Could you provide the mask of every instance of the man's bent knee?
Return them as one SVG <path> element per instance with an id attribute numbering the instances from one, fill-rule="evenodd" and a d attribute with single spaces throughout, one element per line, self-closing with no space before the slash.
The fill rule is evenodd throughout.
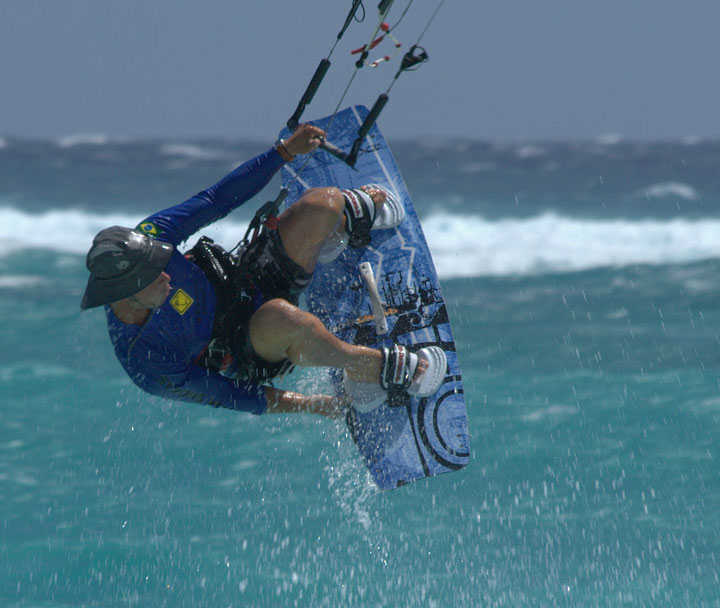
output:
<path id="1" fill-rule="evenodd" d="M 293 328 L 297 325 L 299 309 L 288 301 L 280 298 L 275 298 L 261 305 L 251 318 L 249 325 L 249 335 L 251 344 L 256 353 L 264 359 L 274 362 L 286 358 L 287 349 L 292 339 Z"/>
<path id="2" fill-rule="evenodd" d="M 296 204 L 306 209 L 306 211 L 318 213 L 325 213 L 329 212 L 335 215 L 340 215 L 344 209 L 344 198 L 339 189 L 335 187 L 326 187 L 324 188 L 313 188 L 306 191 Z"/>
<path id="3" fill-rule="evenodd" d="M 344 199 L 340 191 L 336 188 L 318 188 L 306 192 L 301 198 L 282 213 L 279 218 L 279 233 L 285 250 L 290 258 L 298 264 L 307 272 L 313 272 L 319 251 L 328 236 L 338 229 L 344 216 Z"/>

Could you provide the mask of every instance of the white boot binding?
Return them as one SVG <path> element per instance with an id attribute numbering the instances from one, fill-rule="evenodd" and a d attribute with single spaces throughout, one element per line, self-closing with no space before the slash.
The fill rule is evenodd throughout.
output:
<path id="1" fill-rule="evenodd" d="M 390 407 L 403 407 L 408 403 L 409 395 L 421 398 L 428 397 L 436 393 L 444 379 L 447 368 L 447 359 L 443 350 L 437 346 L 424 347 L 416 353 L 412 353 L 405 346 L 395 345 L 393 347 L 380 349 L 383 357 L 382 362 L 380 384 L 359 382 L 350 379 L 345 371 L 343 380 L 344 392 L 352 401 L 351 406 L 358 411 L 367 413 L 387 402 Z M 428 365 L 419 378 L 414 378 L 420 358 L 427 361 Z"/>
<path id="2" fill-rule="evenodd" d="M 346 219 L 345 230 L 341 233 L 335 232 L 328 237 L 318 257 L 318 262 L 325 264 L 334 261 L 348 245 L 353 248 L 364 247 L 370 243 L 370 230 L 394 228 L 401 224 L 406 215 L 404 206 L 400 199 L 386 188 L 378 184 L 368 184 L 365 188 L 380 190 L 385 193 L 386 200 L 378 209 L 370 195 L 362 189 L 349 189 L 341 191 L 345 199 L 344 215 Z"/>
<path id="3" fill-rule="evenodd" d="M 394 345 L 393 347 L 380 349 L 383 357 L 380 382 L 381 386 L 389 392 L 396 392 L 398 388 L 410 395 L 422 398 L 431 396 L 438 390 L 444 379 L 447 368 L 447 359 L 444 351 L 438 346 L 429 346 L 421 349 L 415 353 L 400 345 Z M 415 378 L 419 360 L 427 361 L 427 365 L 419 377 Z"/>
<path id="4" fill-rule="evenodd" d="M 376 208 L 376 215 L 372 226 L 372 230 L 396 228 L 405 220 L 406 213 L 404 205 L 400 199 L 386 187 L 378 184 L 368 184 L 364 188 L 379 190 L 385 193 L 386 198 L 383 204 L 380 208 Z"/>

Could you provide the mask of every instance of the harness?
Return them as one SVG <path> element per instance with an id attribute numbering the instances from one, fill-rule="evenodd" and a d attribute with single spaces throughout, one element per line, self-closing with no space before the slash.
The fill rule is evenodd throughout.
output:
<path id="1" fill-rule="evenodd" d="M 240 243 L 241 247 L 237 254 L 232 254 L 208 237 L 201 237 L 194 247 L 185 254 L 186 258 L 197 265 L 214 287 L 216 295 L 216 312 L 210 339 L 207 345 L 194 361 L 196 365 L 237 381 L 253 380 L 263 382 L 271 382 L 276 376 L 288 373 L 293 366 L 289 360 L 273 363 L 265 362 L 256 355 L 245 331 L 255 310 L 262 304 L 261 288 L 253 280 L 251 275 L 243 269 L 242 260 L 247 244 Z"/>
<path id="2" fill-rule="evenodd" d="M 239 256 L 234 256 L 208 237 L 203 236 L 184 256 L 202 271 L 213 286 L 216 296 L 216 311 L 210 341 L 194 361 L 197 365 L 230 377 L 235 377 L 234 362 L 231 335 L 228 330 L 231 323 L 235 327 L 248 323 L 254 308 L 255 290 L 249 275 L 238 270 Z"/>
<path id="3" fill-rule="evenodd" d="M 247 297 L 251 300 L 252 285 L 250 281 L 238 281 L 239 275 L 237 264 L 240 256 L 234 256 L 208 237 L 202 236 L 192 248 L 185 253 L 185 258 L 194 263 L 204 273 L 215 289 L 220 310 L 229 303 L 228 298 L 236 298 L 239 290 L 241 299 Z"/>

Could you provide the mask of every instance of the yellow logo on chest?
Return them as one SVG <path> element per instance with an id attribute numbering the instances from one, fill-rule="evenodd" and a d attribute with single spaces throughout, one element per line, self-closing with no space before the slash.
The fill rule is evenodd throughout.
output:
<path id="1" fill-rule="evenodd" d="M 181 315 L 185 313 L 193 303 L 193 299 L 185 292 L 181 289 L 178 289 L 171 299 L 170 302 L 171 306 Z"/>

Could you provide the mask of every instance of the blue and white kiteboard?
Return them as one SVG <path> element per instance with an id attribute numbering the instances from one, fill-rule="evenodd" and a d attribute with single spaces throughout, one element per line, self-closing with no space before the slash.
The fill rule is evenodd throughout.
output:
<path id="1" fill-rule="evenodd" d="M 461 469 L 469 462 L 468 424 L 460 368 L 446 306 L 426 241 L 404 181 L 388 146 L 377 126 L 373 126 L 361 147 L 356 166 L 352 168 L 323 150 L 317 150 L 305 167 L 308 157 L 301 157 L 285 167 L 282 174 L 283 184 L 289 191 L 288 204 L 292 204 L 307 188 L 331 186 L 353 188 L 372 183 L 381 184 L 397 195 L 405 204 L 406 218 L 396 229 L 371 231 L 371 245 L 361 249 L 346 248 L 338 258 L 329 264 L 318 264 L 306 295 L 308 309 L 322 320 L 326 327 L 342 341 L 377 348 L 395 343 L 417 348 L 438 344 L 447 354 L 448 365 L 444 382 L 436 394 L 428 398 L 407 397 L 399 404 L 384 404 L 370 411 L 361 411 L 351 408 L 347 417 L 348 428 L 375 482 L 381 489 L 391 489 L 415 480 Z M 364 106 L 356 106 L 312 123 L 326 129 L 329 141 L 344 150 L 349 150 L 368 111 Z M 384 309 L 374 309 L 367 283 L 359 271 L 362 263 L 372 271 Z M 328 370 L 336 394 L 342 394 L 342 371 Z M 280 137 L 289 137 L 286 129 Z"/>

